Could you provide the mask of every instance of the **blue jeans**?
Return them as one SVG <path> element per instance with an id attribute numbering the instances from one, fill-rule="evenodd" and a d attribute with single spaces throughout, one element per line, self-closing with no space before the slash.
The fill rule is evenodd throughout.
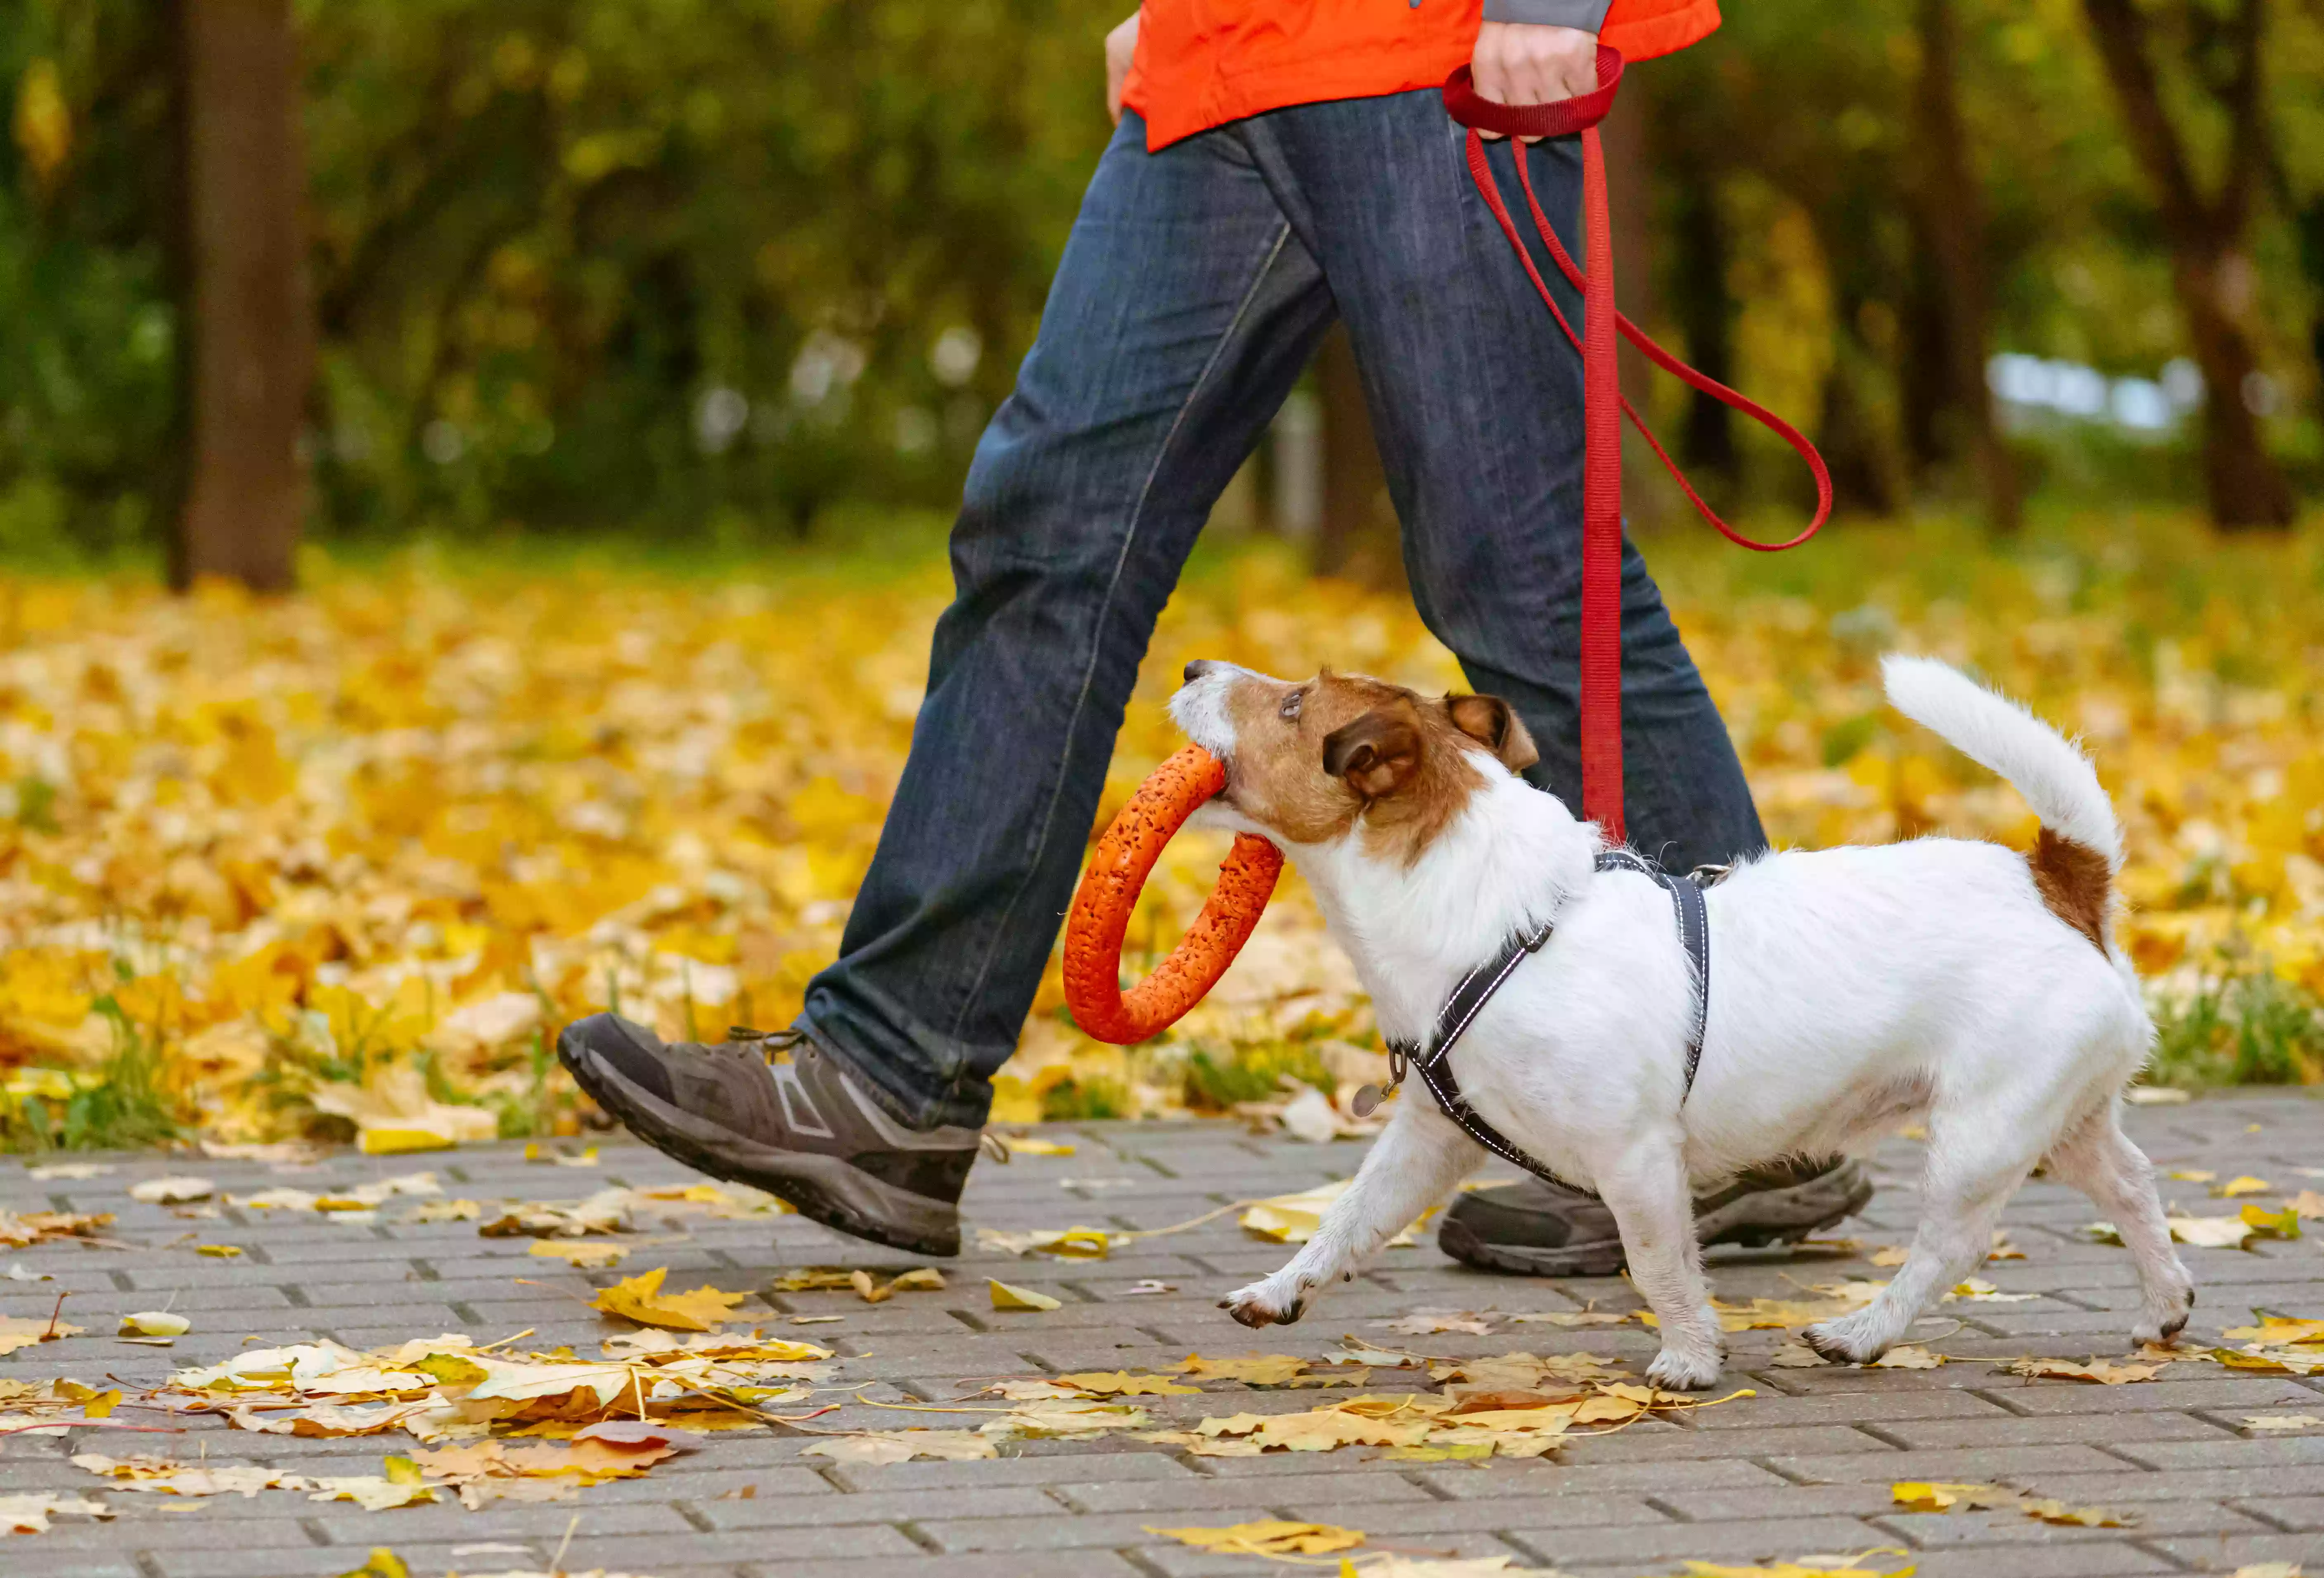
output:
<path id="1" fill-rule="evenodd" d="M 1346 320 L 1397 515 L 1416 604 L 1477 688 L 1511 702 L 1543 752 L 1534 781 L 1579 807 L 1578 657 L 1583 444 L 1580 367 L 1471 184 L 1459 129 L 1431 91 L 1291 107 L 1225 125 L 1149 154 L 1139 117 L 1127 114 L 1090 185 L 1017 386 L 980 441 L 950 547 L 957 598 L 940 619 L 908 761 L 835 963 L 810 983 L 801 1027 L 866 1078 L 915 1125 L 982 1123 L 994 1073 L 1013 1051 L 1075 883 L 1123 711 L 1157 618 L 1216 498 L 1253 448 L 1335 317 Z M 1628 820 L 1636 846 L 1679 869 L 1762 848 L 1765 837 L 1727 733 L 1637 552 L 1624 556 L 1624 733 Z M 1579 147 L 1572 138 L 1530 148 L 1534 184 L 1578 255 Z M 1490 152 L 1510 205 L 1523 213 L 1509 142 Z"/>

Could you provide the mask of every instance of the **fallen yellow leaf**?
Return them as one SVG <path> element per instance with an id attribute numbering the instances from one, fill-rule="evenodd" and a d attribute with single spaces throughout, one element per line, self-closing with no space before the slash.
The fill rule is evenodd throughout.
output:
<path id="1" fill-rule="evenodd" d="M 999 1453 L 991 1442 L 975 1432 L 960 1430 L 903 1429 L 881 1432 L 857 1432 L 816 1439 L 800 1450 L 803 1455 L 823 1456 L 842 1463 L 872 1464 L 903 1463 L 917 1457 L 947 1461 L 962 1461 L 995 1458 Z"/>
<path id="2" fill-rule="evenodd" d="M 1349 1549 L 1363 1544 L 1363 1533 L 1331 1525 L 1271 1519 L 1249 1522 L 1223 1527 L 1145 1527 L 1145 1532 L 1173 1539 L 1196 1548 L 1228 1554 L 1262 1555 L 1317 1555 Z"/>
<path id="3" fill-rule="evenodd" d="M 991 1308 L 1001 1311 L 1049 1311 L 1061 1307 L 1061 1301 L 1049 1296 L 1033 1290 L 1018 1287 L 993 1278 L 988 1278 Z"/>
<path id="4" fill-rule="evenodd" d="M 2005 1367 L 2005 1372 L 2036 1378 L 2066 1379 L 2107 1385 L 2116 1385 L 2153 1380 L 2165 1367 L 2161 1363 L 2128 1364 L 2094 1358 L 2082 1364 L 2059 1359 L 2028 1358 L 2017 1360 Z"/>
<path id="5" fill-rule="evenodd" d="M 684 1331 L 708 1332 L 720 1323 L 733 1318 L 732 1308 L 749 1295 L 725 1292 L 706 1286 L 682 1295 L 663 1295 L 659 1292 L 668 1268 L 655 1268 L 600 1292 L 592 1302 L 592 1307 L 646 1324 Z"/>
<path id="6" fill-rule="evenodd" d="M 65 1322 L 51 1319 L 0 1316 L 0 1356 L 32 1344 L 82 1334 L 83 1328 Z"/>
<path id="7" fill-rule="evenodd" d="M 533 1257 L 563 1259 L 578 1268 L 605 1268 L 619 1265 L 630 1252 L 628 1247 L 602 1241 L 578 1240 L 536 1240 L 527 1252 Z"/>

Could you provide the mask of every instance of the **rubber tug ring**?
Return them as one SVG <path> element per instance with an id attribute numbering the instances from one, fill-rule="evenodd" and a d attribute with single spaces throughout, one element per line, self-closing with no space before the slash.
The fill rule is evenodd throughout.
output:
<path id="1" fill-rule="evenodd" d="M 1224 789 L 1224 764 L 1199 745 L 1189 745 L 1161 764 L 1124 806 L 1102 837 L 1079 886 L 1066 923 L 1062 980 L 1068 1006 L 1079 1029 L 1097 1039 L 1123 1046 L 1158 1035 L 1187 1012 L 1213 988 L 1246 943 L 1277 883 L 1284 855 L 1268 839 L 1239 834 L 1203 910 L 1166 960 L 1148 977 L 1126 992 L 1120 986 L 1121 950 L 1133 908 L 1160 852 L 1197 807 Z"/>

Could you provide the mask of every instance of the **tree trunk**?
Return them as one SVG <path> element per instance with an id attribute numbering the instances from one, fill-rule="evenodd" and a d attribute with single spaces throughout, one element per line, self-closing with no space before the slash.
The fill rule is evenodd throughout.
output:
<path id="1" fill-rule="evenodd" d="M 1392 507 L 1352 346 L 1344 325 L 1334 325 L 1318 348 L 1314 367 L 1323 418 L 1323 509 L 1315 551 L 1315 568 L 1319 574 L 1342 577 L 1384 589 L 1406 585 L 1397 521 Z"/>
<path id="2" fill-rule="evenodd" d="M 171 570 L 172 584 L 182 588 L 201 576 L 225 576 L 263 591 L 289 588 L 307 493 L 299 445 L 311 375 L 312 338 L 304 280 L 302 140 L 298 127 L 300 78 L 290 0 L 174 0 L 180 78 L 178 88 L 186 180 L 184 258 L 189 289 L 181 305 L 187 346 L 189 450 L 185 503 L 178 519 Z"/>
<path id="3" fill-rule="evenodd" d="M 1716 174 L 1688 160 L 1674 172 L 1676 203 L 1672 234 L 1674 309 L 1691 364 L 1711 379 L 1731 386 L 1734 381 L 1733 335 L 1734 304 L 1726 281 L 1730 260 L 1729 235 L 1720 207 Z M 1706 393 L 1691 390 L 1677 450 L 1702 488 L 1707 484 L 1730 494 L 1737 480 L 1738 457 L 1731 407 Z"/>
<path id="4" fill-rule="evenodd" d="M 2012 457 L 1999 429 L 1985 374 L 1990 332 L 1989 291 L 1985 270 L 1982 200 L 1974 174 L 1958 98 L 1958 40 L 1951 0 L 1919 0 L 1917 19 L 1923 63 L 1915 94 L 1916 142 L 1921 166 L 1916 183 L 1941 308 L 1944 365 L 1960 443 L 1975 467 L 1987 522 L 1995 531 L 2013 532 L 2019 524 L 2019 498 Z"/>
<path id="5" fill-rule="evenodd" d="M 2229 143 L 2218 194 L 2208 198 L 2198 189 L 2182 134 L 2170 120 L 2147 49 L 2145 21 L 2132 0 L 2082 0 L 2093 36 L 2119 105 L 2131 149 L 2156 191 L 2163 232 L 2172 255 L 2172 276 L 2196 361 L 2204 377 L 2203 469 L 2213 521 L 2224 528 L 2279 528 L 2291 524 L 2295 510 L 2287 481 L 2268 453 L 2246 393 L 2257 365 L 2246 323 L 2254 305 L 2255 272 L 2241 245 L 2265 150 L 2261 86 L 2264 0 L 2241 0 L 2232 32 L 2236 51 L 2236 77 L 2218 96 L 2230 118 Z"/>

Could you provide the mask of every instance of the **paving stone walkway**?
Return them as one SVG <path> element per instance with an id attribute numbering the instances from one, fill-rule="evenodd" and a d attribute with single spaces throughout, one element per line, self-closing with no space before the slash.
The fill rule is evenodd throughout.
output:
<path id="1" fill-rule="evenodd" d="M 2059 1186 L 2034 1182 L 2006 1219 L 2025 1259 L 1989 1263 L 1985 1277 L 2028 1302 L 1949 1304 L 1913 1335 L 1952 1361 L 1932 1371 L 1770 1368 L 1782 1332 L 1735 1333 L 1729 1378 L 1757 1397 L 1566 1446 L 1537 1462 L 1392 1463 L 1372 1449 L 1207 1460 L 1121 1438 L 1010 1446 L 1000 1460 L 844 1467 L 798 1455 L 803 1437 L 738 1433 L 566 1505 L 412 1508 L 375 1514 L 278 1490 L 167 1512 L 162 1497 L 119 1493 L 68 1463 L 75 1451 L 150 1451 L 319 1472 L 378 1472 L 382 1439 L 297 1439 L 198 1426 L 186 1435 L 0 1436 L 0 1490 L 96 1493 L 120 1516 L 0 1540 L 6 1578 L 309 1578 L 346 1573 L 386 1545 L 416 1576 L 546 1567 L 578 1512 L 565 1564 L 670 1578 L 1182 1578 L 1278 1571 L 1259 1558 L 1207 1555 L 1145 1530 L 1277 1517 L 1344 1524 L 1408 1555 L 1499 1555 L 1575 1574 L 1667 1574 L 1689 1559 L 1736 1564 L 1895 1547 L 1868 1564 L 1939 1578 L 2091 1578 L 2302 1561 L 2324 1575 L 2324 1430 L 2255 1432 L 2251 1415 L 2324 1411 L 2324 1380 L 2236 1374 L 2210 1363 L 2172 1364 L 2156 1381 L 2112 1388 L 2004 1375 L 2001 1360 L 2123 1353 L 2135 1292 L 2127 1254 L 2080 1234 L 2093 1207 Z M 431 1166 L 455 1196 L 572 1200 L 606 1184 L 659 1185 L 691 1176 L 646 1148 L 609 1141 L 595 1171 L 530 1165 L 512 1145 L 386 1159 L 345 1155 L 294 1174 L 244 1162 L 112 1157 L 117 1170 L 86 1181 L 33 1180 L 20 1162 L 0 1158 L 0 1208 L 115 1211 L 124 1250 L 53 1245 L 0 1256 L 54 1282 L 0 1281 L 0 1314 L 46 1316 L 58 1289 L 88 1335 L 0 1357 L 0 1379 L 160 1381 L 173 1365 L 215 1362 L 250 1345 L 330 1337 L 360 1349 L 451 1331 L 591 1352 L 618 1327 L 574 1297 L 653 1264 L 762 1296 L 771 1309 L 843 1316 L 797 1333 L 836 1347 L 853 1400 L 818 1426 L 973 1423 L 868 1405 L 957 1400 L 963 1379 L 1167 1365 L 1192 1352 L 1323 1354 L 1349 1333 L 1452 1356 L 1591 1350 L 1643 1368 L 1655 1339 L 1637 1326 L 1392 1338 L 1375 1324 L 1425 1306 L 1509 1312 L 1637 1306 L 1619 1278 L 1545 1280 L 1478 1276 L 1423 1246 L 1391 1250 L 1294 1327 L 1256 1334 L 1231 1324 L 1213 1300 L 1289 1252 L 1240 1232 L 1232 1217 L 1082 1262 L 973 1252 L 945 1267 L 951 1287 L 868 1306 L 848 1293 L 768 1293 L 783 1271 L 813 1264 L 899 1269 L 911 1263 L 793 1218 L 687 1223 L 615 1271 L 582 1273 L 527 1254 L 530 1241 L 479 1238 L 474 1223 L 346 1223 L 236 1209 L 195 1223 L 127 1198 L 134 1180 L 192 1170 L 238 1194 L 285 1184 L 316 1192 Z M 969 1191 L 971 1222 L 999 1228 L 1155 1227 L 1350 1174 L 1363 1148 L 1252 1138 L 1231 1124 L 1051 1126 L 1077 1153 L 980 1165 Z M 2324 1101 L 2273 1093 L 2134 1111 L 2131 1131 L 2163 1167 L 2266 1177 L 2283 1194 L 2318 1186 L 2293 1169 L 2324 1166 Z M 2324 1236 L 2236 1250 L 2185 1250 L 2201 1288 L 2190 1336 L 2211 1341 L 2254 1309 L 2324 1316 Z M 1986 1481 L 2137 1515 L 2128 1529 L 2054 1527 L 2012 1512 L 1899 1513 L 1891 1481 Z M 1713 1267 L 1722 1298 L 1802 1297 L 1803 1284 L 1886 1275 L 1861 1258 L 1736 1251 Z M 1877 1157 L 1878 1196 L 1845 1232 L 1871 1248 L 1904 1241 L 1913 1225 L 1917 1143 L 1898 1139 Z M 1145 1398 L 1159 1419 L 1311 1407 L 1322 1393 Z M 170 1305 L 195 1324 L 170 1352 L 115 1342 L 116 1315 Z M 1004 1315 L 989 1308 L 988 1273 L 1063 1299 L 1056 1312 Z M 2234 1209 L 2183 1181 L 2168 1194 L 2200 1214 Z M 240 1244 L 240 1260 L 198 1258 L 196 1241 Z M 1176 1291 L 1130 1296 L 1148 1278 Z"/>

